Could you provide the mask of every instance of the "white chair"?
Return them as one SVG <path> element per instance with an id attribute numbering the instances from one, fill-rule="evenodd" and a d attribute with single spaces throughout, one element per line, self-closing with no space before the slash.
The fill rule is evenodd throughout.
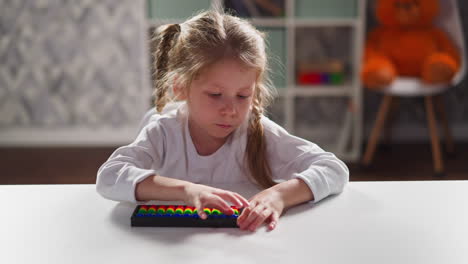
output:
<path id="1" fill-rule="evenodd" d="M 436 176 L 443 176 L 445 172 L 442 157 L 434 108 L 434 104 L 438 111 L 442 122 L 445 136 L 446 148 L 449 153 L 454 151 L 453 143 L 445 112 L 445 108 L 442 98 L 442 93 L 448 89 L 458 84 L 464 77 L 466 72 L 465 51 L 465 46 L 463 33 L 457 0 L 439 0 L 440 8 L 440 12 L 435 22 L 438 27 L 444 30 L 455 43 L 460 52 L 461 58 L 461 68 L 450 84 L 438 85 L 429 85 L 422 82 L 415 78 L 397 78 L 390 86 L 386 87 L 382 90 L 384 97 L 379 109 L 374 126 L 372 129 L 369 139 L 362 161 L 362 165 L 369 166 L 373 158 L 378 140 L 383 128 L 390 109 L 395 107 L 396 101 L 401 97 L 425 97 L 425 103 L 432 148 L 432 152 L 434 164 L 434 169 Z"/>

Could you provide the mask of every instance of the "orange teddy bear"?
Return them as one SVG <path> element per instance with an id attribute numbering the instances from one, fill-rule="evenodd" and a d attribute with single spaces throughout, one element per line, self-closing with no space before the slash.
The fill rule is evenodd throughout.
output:
<path id="1" fill-rule="evenodd" d="M 418 77 L 429 84 L 442 83 L 448 83 L 459 69 L 460 65 L 460 56 L 452 41 L 448 38 L 447 34 L 433 25 L 433 19 L 437 16 L 439 9 L 438 0 L 379 0 L 376 7 L 377 17 L 381 24 L 370 33 L 366 44 L 364 62 L 361 76 L 364 84 L 371 89 L 380 89 L 390 84 L 397 76 Z"/>

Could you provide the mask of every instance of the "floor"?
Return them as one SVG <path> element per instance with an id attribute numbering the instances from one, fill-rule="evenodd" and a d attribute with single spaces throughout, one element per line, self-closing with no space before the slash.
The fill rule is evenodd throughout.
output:
<path id="1" fill-rule="evenodd" d="M 115 148 L 0 148 L 0 168 L 1 172 L 0 179 L 0 184 L 82 184 L 95 183 L 97 169 L 108 158 Z M 445 177 L 437 177 L 433 174 L 431 150 L 429 144 L 402 144 L 379 148 L 373 163 L 367 168 L 363 168 L 357 164 L 349 164 L 351 181 L 384 181 L 427 180 L 468 180 L 468 143 L 463 144 L 457 143 L 455 156 L 446 157 L 445 163 L 446 171 Z"/>

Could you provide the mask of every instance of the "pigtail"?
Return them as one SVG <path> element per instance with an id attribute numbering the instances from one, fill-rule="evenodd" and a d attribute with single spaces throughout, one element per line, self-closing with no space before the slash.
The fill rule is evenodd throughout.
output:
<path id="1" fill-rule="evenodd" d="M 268 188 L 277 184 L 272 179 L 271 169 L 268 163 L 266 145 L 266 139 L 264 135 L 264 129 L 261 123 L 261 116 L 263 111 L 261 99 L 261 90 L 257 86 L 256 95 L 252 107 L 251 117 L 249 121 L 247 145 L 246 148 L 246 157 L 251 176 L 257 184 L 264 188 Z"/>
<path id="2" fill-rule="evenodd" d="M 153 57 L 154 57 L 153 72 L 152 72 L 155 88 L 154 94 L 155 96 L 155 104 L 157 112 L 161 112 L 164 107 L 169 100 L 167 95 L 168 85 L 165 77 L 167 75 L 169 68 L 169 51 L 173 48 L 175 40 L 179 33 L 180 33 L 181 29 L 179 24 L 170 24 L 156 36 L 151 42 L 152 49 L 155 50 Z"/>

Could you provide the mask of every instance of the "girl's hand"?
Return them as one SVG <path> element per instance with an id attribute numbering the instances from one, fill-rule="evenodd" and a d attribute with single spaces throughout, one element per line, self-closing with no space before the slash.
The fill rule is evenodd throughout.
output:
<path id="1" fill-rule="evenodd" d="M 238 224 L 241 230 L 246 230 L 255 231 L 258 227 L 264 223 L 268 224 L 268 230 L 273 230 L 276 226 L 278 222 L 279 217 L 282 213 L 284 209 L 285 205 L 283 200 L 279 192 L 270 188 L 263 191 L 257 194 L 250 199 L 250 206 L 244 209 L 237 221 Z"/>
<path id="2" fill-rule="evenodd" d="M 233 211 L 228 203 L 229 202 L 236 207 L 241 208 L 249 206 L 249 203 L 244 197 L 237 193 L 220 189 L 207 186 L 199 184 L 188 184 L 185 189 L 185 200 L 184 200 L 187 205 L 193 206 L 197 209 L 199 217 L 206 220 L 207 216 L 203 210 L 203 208 L 208 207 L 214 207 L 221 210 L 224 214 L 231 215 L 233 214 Z"/>

